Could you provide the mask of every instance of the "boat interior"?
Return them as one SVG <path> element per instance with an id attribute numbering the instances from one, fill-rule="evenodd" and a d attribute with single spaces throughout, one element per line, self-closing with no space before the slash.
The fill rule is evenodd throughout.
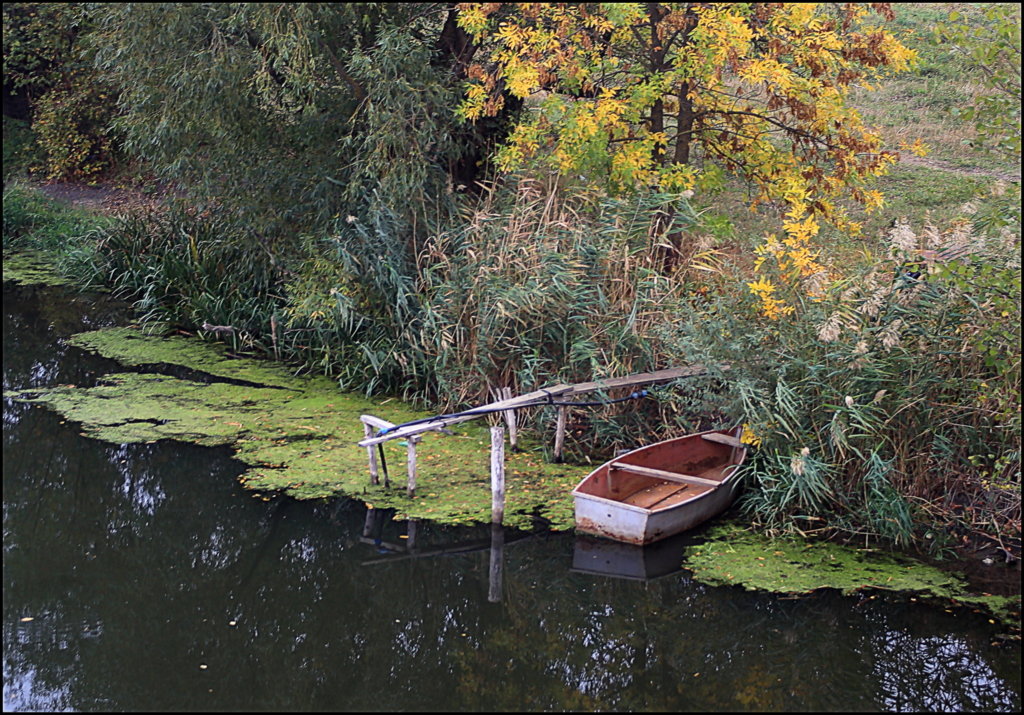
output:
<path id="1" fill-rule="evenodd" d="M 596 470 L 577 488 L 580 493 L 588 494 L 651 510 L 665 509 L 699 496 L 717 487 L 741 460 L 742 451 L 735 449 L 735 438 L 722 436 L 726 438 L 718 442 L 716 435 L 709 439 L 672 440 L 636 450 L 606 464 Z"/>

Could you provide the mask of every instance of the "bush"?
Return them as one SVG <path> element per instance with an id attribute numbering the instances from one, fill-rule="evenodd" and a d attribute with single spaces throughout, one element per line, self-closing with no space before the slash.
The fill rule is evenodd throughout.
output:
<path id="1" fill-rule="evenodd" d="M 85 178 L 95 175 L 111 166 L 114 150 L 108 133 L 116 103 L 116 92 L 105 76 L 96 71 L 83 47 L 82 39 L 92 27 L 89 4 L 79 3 L 5 3 L 3 9 L 4 61 L 5 94 L 27 101 L 32 129 L 36 136 L 39 160 L 38 170 L 48 179 Z"/>
<path id="2" fill-rule="evenodd" d="M 759 446 L 747 469 L 752 488 L 744 499 L 746 508 L 762 525 L 775 530 L 825 528 L 907 544 L 939 524 L 956 528 L 1020 532 L 1020 225 L 985 234 L 963 221 L 941 231 L 928 224 L 918 231 L 901 224 L 890 231 L 888 256 L 874 258 L 816 299 L 803 298 L 794 317 L 752 322 L 754 307 L 748 295 L 723 296 L 697 308 L 697 318 L 666 331 L 683 357 L 700 355 L 733 365 L 721 396 L 722 413 L 742 416 L 748 438 Z M 790 276 L 774 275 L 775 284 L 783 286 Z"/>

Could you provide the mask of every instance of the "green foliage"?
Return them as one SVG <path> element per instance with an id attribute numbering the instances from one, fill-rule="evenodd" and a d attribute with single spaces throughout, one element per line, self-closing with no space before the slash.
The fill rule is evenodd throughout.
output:
<path id="1" fill-rule="evenodd" d="M 432 47 L 426 32 L 432 21 L 418 6 L 394 4 L 125 4 L 107 4 L 98 9 L 98 31 L 91 36 L 98 62 L 123 88 L 119 125 L 128 151 L 147 160 L 161 175 L 185 183 L 195 196 L 216 200 L 219 211 L 233 214 L 272 240 L 292 239 L 303 230 L 325 231 L 331 219 L 359 213 L 366 199 L 403 210 L 413 201 L 432 195 L 427 176 L 447 158 L 450 132 L 444 85 L 450 81 L 444 72 L 431 71 Z"/>
<path id="2" fill-rule="evenodd" d="M 9 250 L 29 251 L 46 257 L 59 274 L 83 286 L 100 288 L 104 281 L 98 270 L 97 243 L 102 232 L 112 221 L 108 218 L 65 206 L 47 198 L 39 191 L 16 182 L 5 184 L 3 196 L 3 244 L 5 252 Z"/>
<path id="3" fill-rule="evenodd" d="M 5 115 L 3 119 L 3 175 L 5 186 L 9 179 L 26 175 L 29 167 L 36 161 L 33 135 L 28 121 L 13 118 Z"/>
<path id="4" fill-rule="evenodd" d="M 972 67 L 982 71 L 987 92 L 976 98 L 974 102 L 960 104 L 951 110 L 958 119 L 975 124 L 980 144 L 987 149 L 1019 160 L 1021 149 L 1021 14 L 1019 4 L 989 3 L 983 7 L 976 6 L 950 12 L 945 22 L 935 26 L 935 42 L 954 45 Z M 983 17 L 967 17 L 967 13 Z"/>
<path id="5" fill-rule="evenodd" d="M 196 328 L 204 324 L 233 327 L 232 338 L 236 346 L 268 348 L 271 318 L 276 310 L 275 288 L 282 282 L 280 267 L 266 249 L 260 236 L 223 217 L 195 212 L 171 211 L 130 216 L 116 222 L 99 235 L 96 245 L 99 254 L 98 269 L 111 287 L 136 301 L 135 305 L 143 319 Z"/>
<path id="6" fill-rule="evenodd" d="M 109 123 L 111 119 L 111 88 L 94 73 L 79 73 L 72 76 L 65 86 L 54 87 L 36 101 L 33 126 L 43 157 L 42 172 L 46 179 L 88 179 L 110 168 L 115 150 L 109 135 Z"/>
<path id="7" fill-rule="evenodd" d="M 91 59 L 84 51 L 82 37 L 89 32 L 92 22 L 90 5 L 83 3 L 4 3 L 3 14 L 5 91 L 25 98 L 29 101 L 32 125 L 41 157 L 38 169 L 46 179 L 86 178 L 100 173 L 111 165 L 114 153 L 109 131 L 116 91 L 105 76 L 93 69 Z"/>
<path id="8" fill-rule="evenodd" d="M 751 515 L 771 529 L 828 528 L 905 544 L 920 537 L 934 522 L 1013 529 L 1020 519 L 1020 227 L 985 233 L 976 226 L 956 222 L 943 232 L 929 225 L 916 233 L 904 224 L 892 229 L 888 255 L 867 258 L 863 267 L 815 300 L 806 301 L 793 318 L 760 324 L 750 320 L 751 307 L 726 294 L 696 308 L 694 319 L 665 330 L 681 358 L 697 355 L 733 366 L 721 395 L 722 412 L 740 417 L 759 446 L 746 468 L 752 487 L 744 501 Z"/>
<path id="9" fill-rule="evenodd" d="M 84 236 L 93 229 L 110 223 L 109 219 L 81 210 L 70 208 L 48 198 L 37 190 L 17 181 L 5 185 L 3 195 L 3 242 L 5 248 L 23 247 L 50 252 L 59 252 L 70 242 L 85 241 Z"/>

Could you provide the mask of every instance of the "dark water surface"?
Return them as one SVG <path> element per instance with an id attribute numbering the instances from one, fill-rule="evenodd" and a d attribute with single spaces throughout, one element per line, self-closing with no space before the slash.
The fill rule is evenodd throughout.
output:
<path id="1" fill-rule="evenodd" d="M 255 498 L 235 481 L 241 470 L 226 451 L 176 444 L 112 445 L 80 437 L 77 428 L 46 409 L 5 400 L 3 416 L 3 701 L 5 710 L 615 710 L 727 711 L 746 710 L 930 710 L 1011 711 L 1020 709 L 1020 648 L 991 645 L 998 628 L 980 614 L 912 601 L 908 597 L 843 597 L 830 591 L 798 599 L 700 585 L 681 571 L 646 580 L 600 574 L 616 562 L 632 576 L 657 575 L 679 561 L 679 542 L 637 556 L 569 535 L 398 523 L 351 500 L 313 503 Z M 3 389 L 71 383 L 88 384 L 117 365 L 63 344 L 68 334 L 125 320 L 118 306 L 58 289 L 4 286 Z"/>

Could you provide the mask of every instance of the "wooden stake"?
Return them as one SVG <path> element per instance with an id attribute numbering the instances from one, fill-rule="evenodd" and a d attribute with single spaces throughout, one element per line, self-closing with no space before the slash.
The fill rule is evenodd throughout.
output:
<path id="1" fill-rule="evenodd" d="M 507 410 L 503 413 L 505 418 L 508 430 L 509 440 L 510 447 L 513 451 L 517 449 L 517 415 L 515 410 Z M 512 400 L 512 392 L 511 388 L 507 386 L 501 389 L 501 393 L 499 397 L 504 400 Z"/>
<path id="2" fill-rule="evenodd" d="M 554 451 L 554 461 L 558 463 L 562 462 L 566 422 L 566 414 L 567 408 L 564 406 L 558 406 Z"/>
<path id="3" fill-rule="evenodd" d="M 375 446 L 367 447 L 371 484 L 378 485 L 379 481 L 378 466 L 376 448 Z M 372 437 L 374 432 L 372 427 L 368 424 L 364 422 L 364 435 L 368 438 Z"/>
<path id="4" fill-rule="evenodd" d="M 415 552 L 417 548 L 416 539 L 418 519 L 408 519 L 406 527 L 407 531 L 406 548 L 407 552 L 411 553 Z"/>
<path id="5" fill-rule="evenodd" d="M 491 478 L 492 500 L 492 523 L 501 524 L 503 520 L 505 497 L 504 444 L 504 428 L 501 424 L 491 427 Z"/>
<path id="6" fill-rule="evenodd" d="M 360 420 L 364 425 L 364 434 L 366 439 L 374 437 L 374 428 L 379 429 L 387 429 L 395 426 L 395 424 L 372 415 L 364 414 L 360 416 Z M 377 453 L 373 445 L 367 447 L 370 473 L 371 479 L 371 484 L 376 485 L 379 483 L 379 478 Z"/>
<path id="7" fill-rule="evenodd" d="M 416 444 L 420 441 L 420 437 L 414 435 L 408 437 L 408 455 L 407 466 L 408 472 L 407 495 L 411 498 L 415 496 L 416 482 Z"/>

